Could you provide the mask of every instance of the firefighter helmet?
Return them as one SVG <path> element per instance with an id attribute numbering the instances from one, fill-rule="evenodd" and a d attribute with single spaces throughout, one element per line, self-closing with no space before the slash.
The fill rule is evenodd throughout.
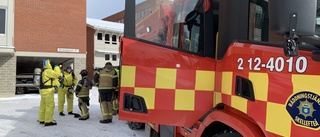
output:
<path id="1" fill-rule="evenodd" d="M 82 76 L 87 76 L 88 74 L 87 70 L 84 69 L 80 71 L 82 72 L 78 73 Z"/>

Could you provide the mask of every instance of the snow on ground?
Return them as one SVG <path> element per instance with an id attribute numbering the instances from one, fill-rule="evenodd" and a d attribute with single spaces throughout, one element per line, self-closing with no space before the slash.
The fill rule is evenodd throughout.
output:
<path id="1" fill-rule="evenodd" d="M 145 136 L 144 130 L 131 130 L 126 123 L 126 121 L 119 121 L 117 116 L 113 116 L 113 122 L 108 124 L 102 124 L 98 122 L 102 117 L 98 101 L 98 93 L 97 88 L 93 88 L 90 93 L 90 108 L 89 106 L 90 119 L 85 121 L 81 121 L 71 115 L 59 116 L 57 110 L 57 94 L 55 94 L 55 108 L 54 119 L 59 123 L 55 126 L 51 126 L 45 127 L 37 122 L 38 116 L 38 112 L 40 100 L 40 94 L 32 94 L 18 95 L 14 97 L 10 98 L 0 98 L 0 137 L 39 137 L 44 136 L 67 137 L 77 136 L 80 137 L 84 137 L 88 136 L 93 137 L 102 137 L 100 136 L 109 137 L 141 137 Z M 75 97 L 74 102 L 74 113 L 81 113 L 77 105 L 77 97 Z M 67 113 L 66 110 L 67 106 L 65 102 L 65 114 Z"/>

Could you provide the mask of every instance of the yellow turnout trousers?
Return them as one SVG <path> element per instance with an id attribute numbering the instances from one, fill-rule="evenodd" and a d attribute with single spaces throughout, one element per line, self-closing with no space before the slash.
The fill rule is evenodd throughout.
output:
<path id="1" fill-rule="evenodd" d="M 68 93 L 68 88 L 70 87 L 60 87 L 58 93 L 58 112 L 61 113 L 59 112 L 64 112 L 64 109 L 65 99 L 67 99 L 67 112 L 73 112 L 73 108 L 74 92 L 72 88 L 72 94 Z"/>
<path id="2" fill-rule="evenodd" d="M 112 119 L 113 113 L 112 107 L 112 103 L 110 102 L 102 101 L 100 104 L 102 114 L 103 118 L 103 120 Z"/>
<path id="3" fill-rule="evenodd" d="M 81 118 L 83 118 L 84 119 L 89 117 L 88 107 L 87 106 L 87 102 L 83 100 L 80 98 L 78 98 L 79 106 L 81 110 Z"/>
<path id="4" fill-rule="evenodd" d="M 38 117 L 39 116 L 38 120 L 42 122 L 43 121 L 47 123 L 49 123 L 53 121 L 53 117 L 55 105 L 54 100 L 54 95 L 55 89 L 53 88 L 49 88 L 47 89 L 40 89 L 41 100 L 40 101 L 39 113 Z"/>
<path id="5" fill-rule="evenodd" d="M 119 102 L 118 98 L 115 98 L 115 96 L 112 100 L 112 108 L 114 112 L 112 113 L 116 114 L 118 110 L 119 106 Z"/>

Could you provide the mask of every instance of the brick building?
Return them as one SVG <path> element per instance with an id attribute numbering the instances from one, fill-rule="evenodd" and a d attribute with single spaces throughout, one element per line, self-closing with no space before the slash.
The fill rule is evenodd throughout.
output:
<path id="1" fill-rule="evenodd" d="M 6 38 L 10 41 L 5 45 L 7 45 L 6 49 L 11 46 L 16 50 L 4 59 L 0 53 L 1 58 L 0 63 L 0 70 L 10 73 L 4 77 L 10 77 L 10 80 L 6 79 L 0 79 L 0 83 L 5 83 L 5 89 L 0 88 L 0 97 L 13 96 L 15 92 L 16 83 L 15 74 L 19 75 L 21 73 L 33 73 L 34 69 L 38 67 L 42 67 L 41 62 L 45 59 L 49 59 L 58 64 L 62 64 L 64 67 L 69 65 L 74 68 L 75 74 L 79 77 L 80 70 L 86 68 L 86 19 L 86 0 L 53 0 L 0 0 L 0 10 L 2 1 L 7 1 L 8 5 L 8 13 L 6 13 L 6 18 L 13 19 L 14 17 L 14 28 L 10 28 L 10 26 L 6 26 L 7 30 L 11 29 L 14 33 L 14 38 Z M 12 23 L 7 23 L 7 25 L 13 24 L 13 20 Z M 14 6 L 10 5 L 14 3 Z M 13 42 L 9 43 L 13 39 Z"/>
<path id="2" fill-rule="evenodd" d="M 101 20 L 109 21 L 113 22 L 124 23 L 124 10 L 121 11 L 116 13 Z"/>
<path id="3" fill-rule="evenodd" d="M 107 17 L 102 19 L 102 20 L 109 21 L 113 22 L 124 23 L 124 10 L 121 11 Z"/>
<path id="4" fill-rule="evenodd" d="M 153 0 L 146 0 L 146 1 L 139 3 L 136 7 L 136 13 L 135 17 L 136 21 L 138 21 L 151 13 L 153 9 L 150 9 L 150 7 L 155 7 L 155 5 L 156 5 L 163 2 L 162 0 L 155 1 Z M 102 20 L 116 22 L 120 23 L 124 23 L 124 11 L 125 10 L 121 11 L 112 15 L 102 19 Z"/>

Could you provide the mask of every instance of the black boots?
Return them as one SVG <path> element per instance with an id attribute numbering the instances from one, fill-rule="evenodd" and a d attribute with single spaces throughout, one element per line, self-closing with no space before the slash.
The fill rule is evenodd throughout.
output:
<path id="1" fill-rule="evenodd" d="M 66 115 L 62 112 L 60 112 L 59 114 L 60 116 L 64 116 Z M 72 112 L 68 112 L 68 115 L 74 115 L 76 114 Z"/>
<path id="2" fill-rule="evenodd" d="M 74 113 L 74 118 L 78 118 L 82 116 L 79 114 Z"/>
<path id="3" fill-rule="evenodd" d="M 98 122 L 103 123 L 111 123 L 112 121 L 112 119 L 107 119 L 105 120 L 101 120 Z"/>
<path id="4" fill-rule="evenodd" d="M 52 126 L 57 125 L 57 122 L 54 120 L 48 123 L 43 122 L 45 121 L 40 121 L 38 120 L 36 121 L 40 123 L 39 124 L 46 126 Z"/>
<path id="5" fill-rule="evenodd" d="M 60 116 L 64 116 L 66 115 L 62 112 L 60 112 L 59 114 Z"/>
<path id="6" fill-rule="evenodd" d="M 36 121 L 40 123 L 38 124 L 42 124 L 40 125 L 44 124 L 44 121 L 40 121 L 38 120 Z"/>
<path id="7" fill-rule="evenodd" d="M 52 126 L 57 125 L 56 121 L 52 120 L 54 121 L 48 123 L 44 123 L 44 126 Z"/>

